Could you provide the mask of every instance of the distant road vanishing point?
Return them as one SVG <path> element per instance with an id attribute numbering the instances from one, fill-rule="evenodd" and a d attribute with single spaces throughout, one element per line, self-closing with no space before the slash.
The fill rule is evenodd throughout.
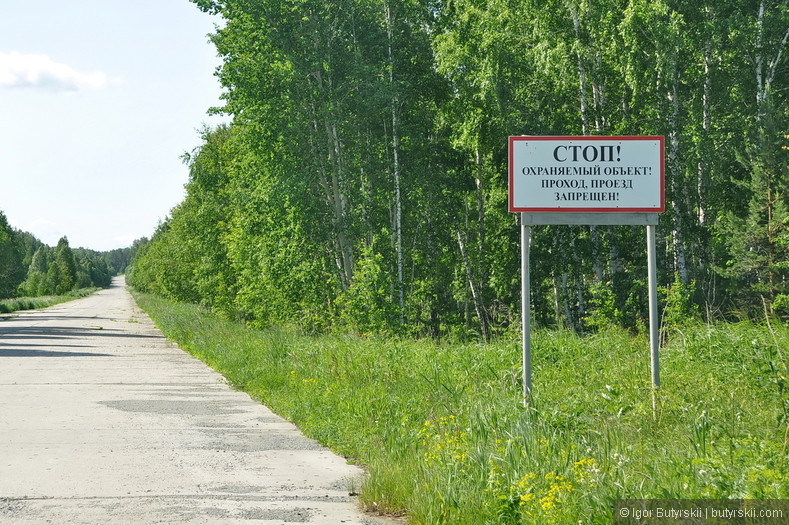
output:
<path id="1" fill-rule="evenodd" d="M 0 523 L 140 523 L 248 523 L 380 524 L 384 521 L 361 513 L 348 489 L 358 484 L 363 472 L 306 437 L 292 425 L 246 395 L 229 387 L 223 377 L 170 343 L 135 304 L 122 278 L 115 278 L 112 287 L 80 300 L 43 310 L 5 315 L 0 320 Z"/>

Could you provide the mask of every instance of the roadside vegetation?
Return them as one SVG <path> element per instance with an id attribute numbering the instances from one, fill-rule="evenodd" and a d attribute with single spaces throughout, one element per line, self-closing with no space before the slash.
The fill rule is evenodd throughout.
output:
<path id="1" fill-rule="evenodd" d="M 66 236 L 60 239 L 55 247 L 50 247 L 30 233 L 13 228 L 8 222 L 4 213 L 0 210 L 0 313 L 19 310 L 41 308 L 87 295 L 96 289 L 110 286 L 112 276 L 122 274 L 132 259 L 133 247 L 100 252 L 83 248 L 72 249 Z"/>
<path id="2" fill-rule="evenodd" d="M 223 63 L 217 68 L 228 124 L 202 131 L 200 145 L 182 157 L 190 169 L 185 198 L 147 239 L 139 239 L 127 280 L 165 333 L 313 436 L 370 469 L 361 497 L 370 509 L 406 514 L 413 523 L 609 523 L 614 498 L 787 498 L 787 363 L 789 303 L 789 112 L 789 42 L 787 1 L 689 3 L 673 0 L 537 1 L 329 0 L 192 0 L 197 8 L 224 18 L 211 38 Z M 657 231 L 663 382 L 657 413 L 653 415 L 644 324 L 648 314 L 644 231 L 636 226 L 541 226 L 533 228 L 531 290 L 534 333 L 534 404 L 523 409 L 520 394 L 520 316 L 519 216 L 507 212 L 508 135 L 665 136 L 665 207 Z"/>
<path id="3" fill-rule="evenodd" d="M 779 322 L 712 324 L 690 321 L 666 331 L 662 356 L 663 380 L 657 415 L 652 414 L 647 336 L 608 326 L 584 337 L 569 330 L 537 330 L 533 339 L 535 391 L 533 409 L 524 409 L 520 397 L 520 348 L 516 337 L 504 337 L 490 344 L 331 335 L 306 335 L 292 328 L 252 329 L 220 318 L 201 306 L 174 303 L 153 295 L 137 293 L 136 299 L 168 337 L 225 375 L 231 383 L 297 424 L 304 432 L 369 470 L 369 478 L 361 489 L 361 499 L 368 510 L 405 515 L 413 524 L 611 523 L 612 504 L 616 498 L 789 498 L 789 399 L 786 391 L 789 327 Z"/>
<path id="4" fill-rule="evenodd" d="M 62 295 L 50 295 L 34 297 L 20 297 L 0 300 L 0 313 L 9 313 L 17 311 L 40 309 L 88 296 L 100 289 L 96 287 L 91 288 L 84 288 L 72 291 Z"/>

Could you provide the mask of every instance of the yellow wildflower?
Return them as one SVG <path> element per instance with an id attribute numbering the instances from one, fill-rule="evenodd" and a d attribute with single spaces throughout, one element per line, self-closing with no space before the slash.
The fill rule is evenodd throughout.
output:
<path id="1" fill-rule="evenodd" d="M 600 472 L 595 458 L 590 457 L 588 458 L 584 458 L 574 463 L 573 468 L 573 475 L 576 480 L 582 483 L 592 484 L 596 483 L 596 474 Z"/>
<path id="2" fill-rule="evenodd" d="M 573 485 L 563 477 L 550 472 L 545 475 L 545 480 L 551 482 L 548 491 L 544 497 L 540 498 L 540 505 L 543 511 L 551 511 L 555 509 L 557 503 L 562 502 L 565 495 L 570 493 L 573 489 Z"/>

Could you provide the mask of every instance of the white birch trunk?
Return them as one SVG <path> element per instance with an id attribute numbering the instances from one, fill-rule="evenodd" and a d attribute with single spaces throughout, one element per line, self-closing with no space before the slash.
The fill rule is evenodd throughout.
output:
<path id="1" fill-rule="evenodd" d="M 473 274 L 464 239 L 461 233 L 460 228 L 456 232 L 458 244 L 465 269 L 467 281 L 471 292 L 476 314 L 479 320 L 481 335 L 484 342 L 488 342 L 489 338 L 487 317 L 478 287 L 474 281 Z"/>
<path id="2" fill-rule="evenodd" d="M 671 82 L 668 94 L 668 99 L 670 103 L 669 118 L 669 148 L 668 159 L 671 176 L 673 193 L 671 202 L 674 224 L 672 235 L 675 269 L 679 276 L 682 283 L 689 284 L 689 278 L 683 229 L 683 222 L 680 201 L 680 196 L 684 194 L 683 189 L 678 184 L 682 180 L 680 158 L 679 119 L 680 108 L 677 64 L 675 60 L 672 65 L 671 73 Z"/>
<path id="3" fill-rule="evenodd" d="M 317 135 L 321 126 L 318 122 L 321 120 L 326 143 L 326 157 L 329 163 L 320 162 L 319 177 L 326 201 L 331 211 L 331 220 L 334 237 L 333 242 L 335 246 L 335 259 L 342 288 L 346 289 L 350 286 L 353 276 L 353 254 L 352 247 L 347 234 L 347 199 L 343 192 L 343 176 L 342 147 L 339 138 L 336 125 L 329 112 L 321 112 L 318 108 L 314 108 L 313 130 Z M 331 82 L 324 82 L 323 73 L 319 70 L 309 75 L 316 83 L 316 87 L 319 93 L 325 93 L 331 90 Z"/>
<path id="4" fill-rule="evenodd" d="M 385 2 L 385 11 L 388 42 L 389 81 L 393 94 L 391 107 L 393 162 L 393 170 L 395 201 L 394 220 L 395 244 L 397 263 L 397 286 L 398 302 L 402 323 L 404 312 L 404 263 L 402 235 L 402 211 L 401 188 L 401 168 L 399 160 L 399 142 L 398 119 L 399 101 L 394 81 L 393 29 L 391 10 L 388 2 Z"/>
<path id="5" fill-rule="evenodd" d="M 709 140 L 711 124 L 711 105 L 712 79 L 711 74 L 712 52 L 712 42 L 709 38 L 705 44 L 704 63 L 704 79 L 702 101 L 702 145 L 699 158 L 697 177 L 697 188 L 698 206 L 697 210 L 698 224 L 703 228 L 706 224 L 707 215 L 706 210 L 706 188 L 708 183 L 709 161 Z M 707 7 L 707 15 L 711 11 Z"/>

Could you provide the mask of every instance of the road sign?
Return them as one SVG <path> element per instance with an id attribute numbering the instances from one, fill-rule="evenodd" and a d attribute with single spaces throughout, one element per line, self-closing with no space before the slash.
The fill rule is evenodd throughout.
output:
<path id="1" fill-rule="evenodd" d="M 572 213 L 580 212 L 627 213 L 659 213 L 664 211 L 665 180 L 664 167 L 664 138 L 652 136 L 641 137 L 627 136 L 604 137 L 572 136 L 514 136 L 509 138 L 509 210 L 513 212 L 549 212 Z"/>
<path id="2" fill-rule="evenodd" d="M 659 213 L 665 210 L 664 136 L 617 136 L 613 137 L 563 136 L 511 136 L 509 140 L 509 211 L 520 212 L 521 232 L 523 391 L 524 404 L 529 405 L 531 397 L 531 345 L 530 254 L 532 225 L 646 225 L 647 237 L 650 355 L 653 413 L 657 415 L 657 390 L 660 386 L 655 233 Z"/>

